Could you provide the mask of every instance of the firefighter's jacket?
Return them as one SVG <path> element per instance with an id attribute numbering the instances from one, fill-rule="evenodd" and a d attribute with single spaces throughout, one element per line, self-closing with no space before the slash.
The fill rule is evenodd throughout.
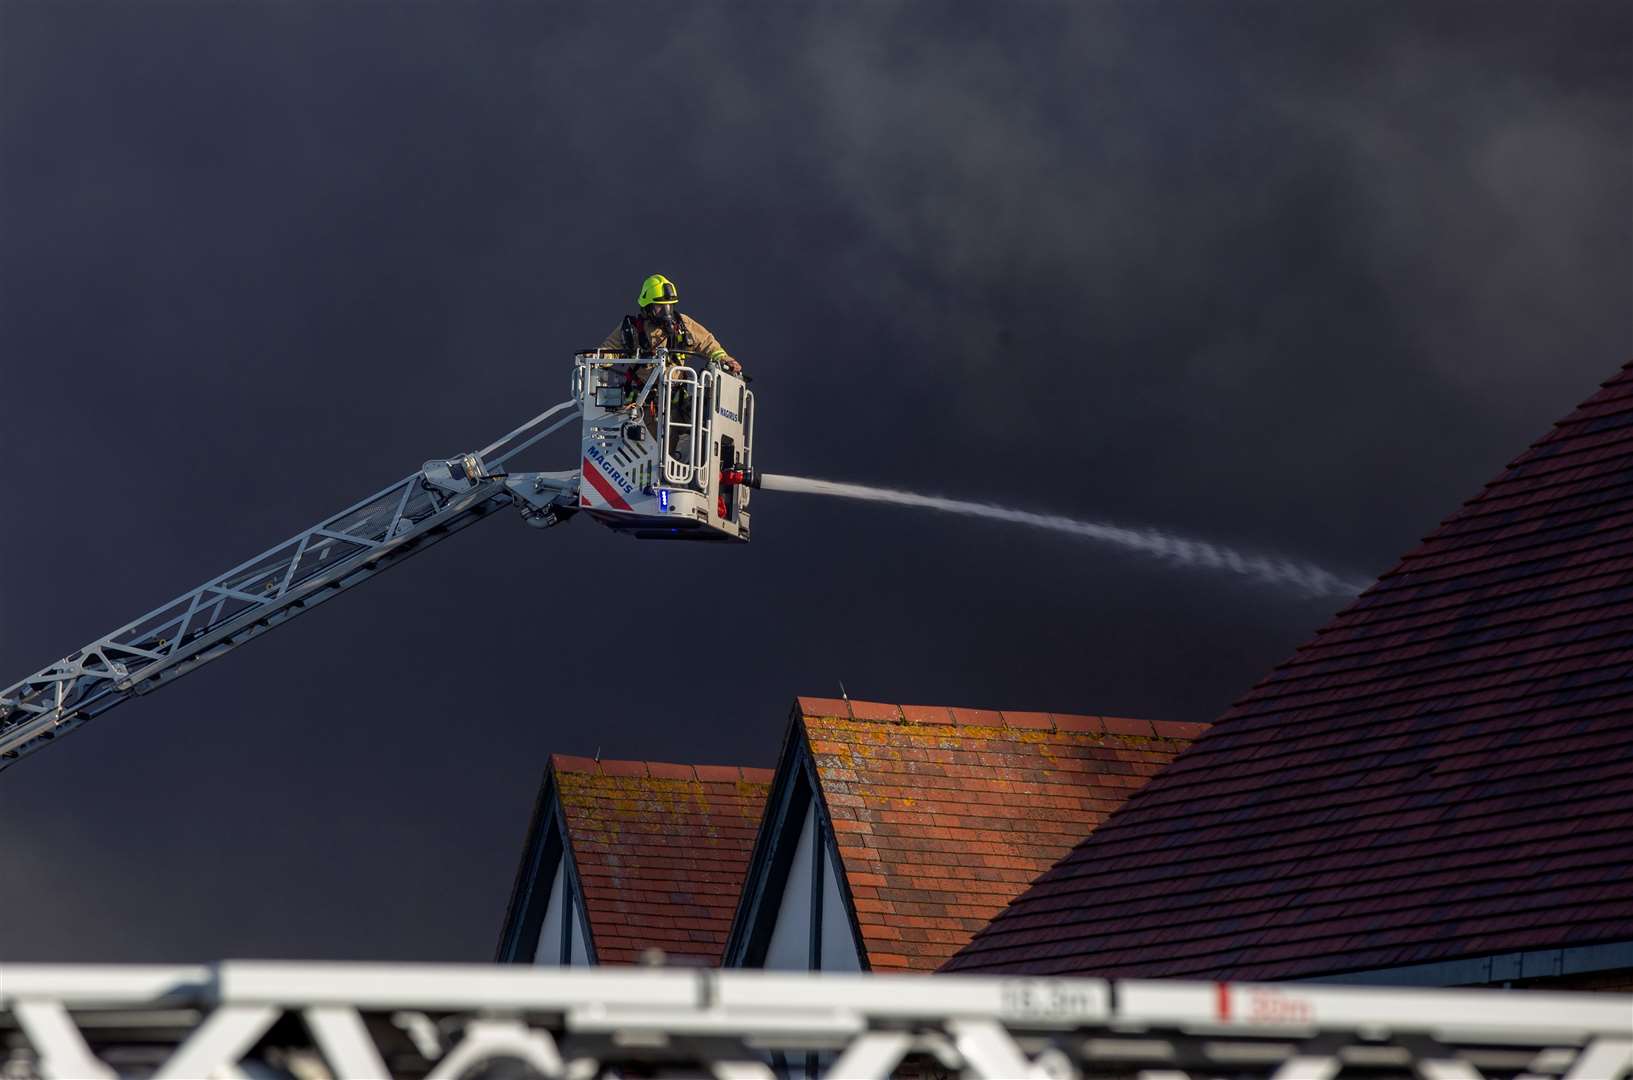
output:
<path id="1" fill-rule="evenodd" d="M 733 359 L 715 337 L 703 325 L 684 313 L 680 313 L 679 317 L 691 342 L 672 346 L 668 342 L 668 332 L 661 324 L 644 320 L 638 315 L 633 317 L 637 335 L 644 331 L 651 348 L 663 347 L 694 352 L 707 359 L 724 363 Z M 623 327 L 622 323 L 600 344 L 599 349 L 618 350 L 625 348 Z"/>

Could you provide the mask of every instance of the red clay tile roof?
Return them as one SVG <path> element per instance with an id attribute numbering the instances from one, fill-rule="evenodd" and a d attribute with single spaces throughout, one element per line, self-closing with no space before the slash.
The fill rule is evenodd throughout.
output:
<path id="1" fill-rule="evenodd" d="M 1092 716 L 893 705 L 801 697 L 797 707 L 833 830 L 871 969 L 934 971 L 1037 875 L 1048 868 L 1204 729 L 1206 725 Z"/>
<path id="2" fill-rule="evenodd" d="M 1382 579 L 1237 703 L 1202 740 L 1018 900 L 949 965 L 949 969 L 1283 980 L 1633 938 L 1633 453 L 1633 364 L 1629 366 L 1447 520 Z"/>
<path id="3" fill-rule="evenodd" d="M 601 760 L 553 754 L 551 764 L 598 961 L 602 963 L 635 963 L 647 948 L 662 948 L 669 959 L 718 966 L 744 877 L 772 774 L 764 769 Z"/>

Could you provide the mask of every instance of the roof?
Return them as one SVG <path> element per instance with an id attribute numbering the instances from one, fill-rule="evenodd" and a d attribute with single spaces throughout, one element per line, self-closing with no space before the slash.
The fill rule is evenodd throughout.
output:
<path id="1" fill-rule="evenodd" d="M 1633 939 L 1633 628 L 1633 364 L 1527 451 L 1226 713 L 1205 737 L 1017 901 L 949 965 L 949 969 L 1282 980 Z"/>
<path id="2" fill-rule="evenodd" d="M 935 970 L 1040 872 L 1046 870 L 1202 731 L 1207 725 L 1094 716 L 914 706 L 802 697 L 796 701 L 789 746 L 810 756 L 822 807 L 831 826 L 866 964 L 873 970 Z"/>
<path id="3" fill-rule="evenodd" d="M 563 821 L 596 957 L 600 963 L 635 963 L 648 948 L 661 948 L 670 961 L 718 965 L 743 880 L 772 774 L 767 769 L 590 759 L 557 754 L 551 757 L 543 789 L 552 790 Z"/>

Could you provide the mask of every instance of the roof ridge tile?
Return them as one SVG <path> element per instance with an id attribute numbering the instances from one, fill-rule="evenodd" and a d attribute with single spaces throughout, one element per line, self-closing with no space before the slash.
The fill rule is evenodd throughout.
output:
<path id="1" fill-rule="evenodd" d="M 734 765 L 689 764 L 631 759 L 591 758 L 552 752 L 549 758 L 550 768 L 555 772 L 607 777 L 659 779 L 706 783 L 714 782 L 770 784 L 774 774 L 773 769 Z"/>
<path id="2" fill-rule="evenodd" d="M 1000 728 L 1081 733 L 1107 733 L 1190 740 L 1208 727 L 1206 723 L 1142 719 L 1099 715 L 930 705 L 903 705 L 854 699 L 839 699 L 798 696 L 795 709 L 806 719 L 841 719 L 898 725 Z"/>

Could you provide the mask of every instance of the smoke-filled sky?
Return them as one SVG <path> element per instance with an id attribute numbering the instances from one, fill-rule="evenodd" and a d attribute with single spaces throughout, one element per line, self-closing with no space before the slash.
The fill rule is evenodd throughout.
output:
<path id="1" fill-rule="evenodd" d="M 1346 577 L 1373 577 L 1633 354 L 1633 21 L 1625 4 L 1076 2 L 995 4 L 75 3 L 0 0 L 0 685 L 8 684 L 434 458 L 476 448 L 565 396 L 570 355 L 616 325 L 646 274 L 659 271 L 756 377 L 759 466 L 1172 532 L 1316 563 Z M 484 960 L 491 956 L 539 775 L 549 752 L 769 766 L 796 693 L 883 700 L 1208 720 L 1310 635 L 1338 605 L 997 522 L 762 491 L 748 548 L 640 544 L 581 521 L 541 534 L 504 514 L 0 774 L 0 960 L 163 960 L 264 957 Z M 532 465 L 571 468 L 573 439 L 563 434 Z"/>

